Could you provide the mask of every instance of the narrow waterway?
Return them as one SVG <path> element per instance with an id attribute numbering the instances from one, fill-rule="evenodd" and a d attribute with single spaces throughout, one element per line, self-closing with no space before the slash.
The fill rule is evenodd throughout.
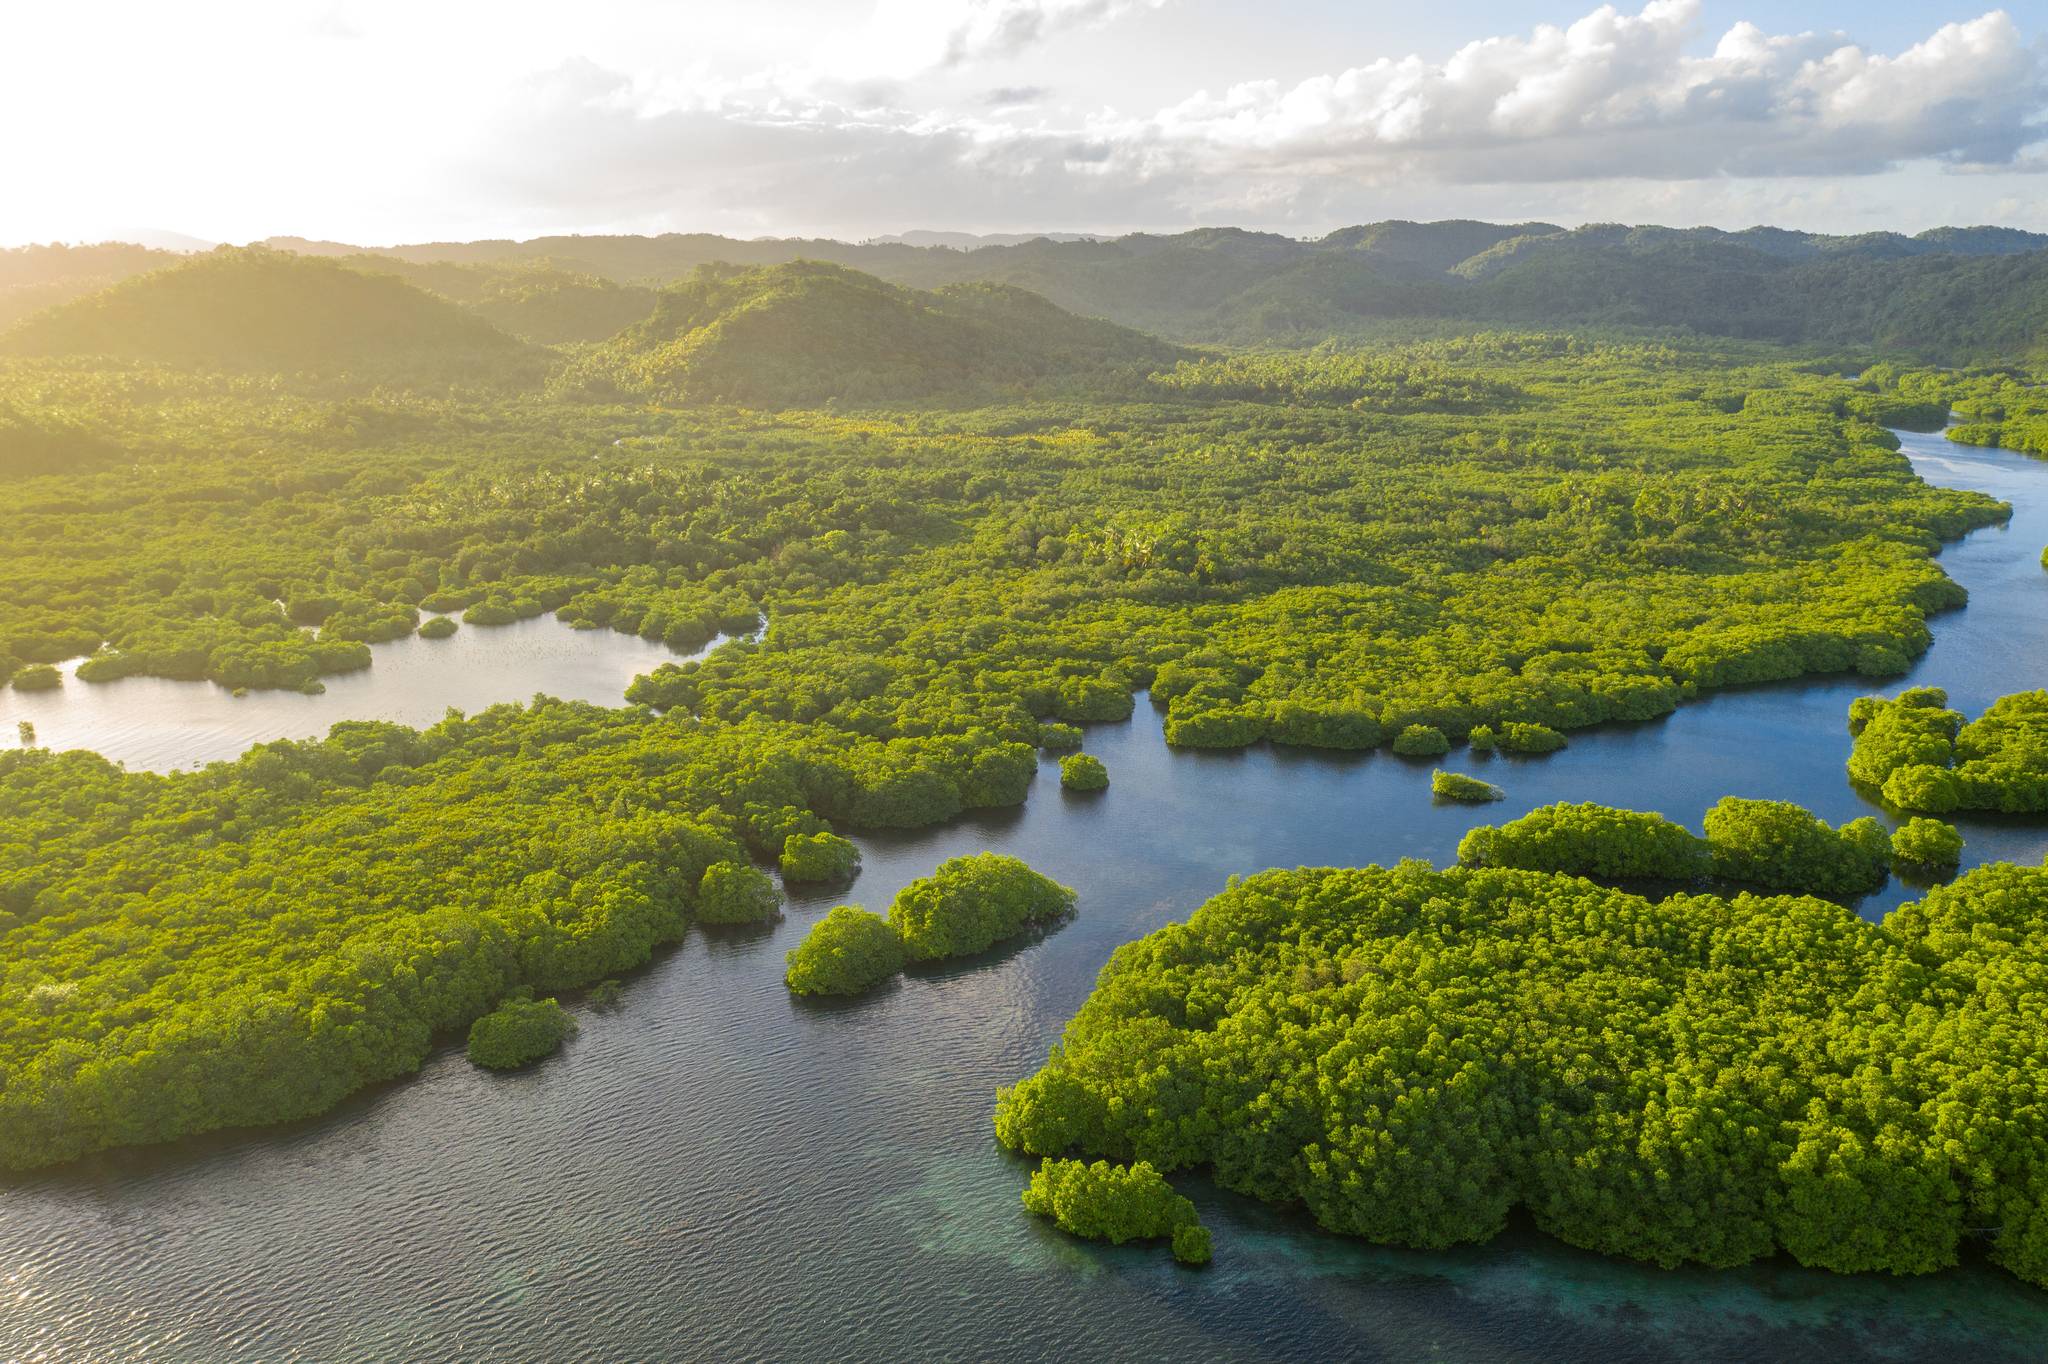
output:
<path id="1" fill-rule="evenodd" d="M 1723 693 L 1651 725 L 1582 734 L 1548 759 L 1453 760 L 1505 786 L 1509 801 L 1480 811 L 1430 802 L 1427 764 L 1261 748 L 1223 755 L 1171 751 L 1151 710 L 1088 735 L 1114 782 L 1098 797 L 1063 794 L 1048 763 L 1025 808 L 902 837 L 862 839 L 867 867 L 850 893 L 793 899 L 781 925 L 747 933 L 698 933 L 629 982 L 616 1010 L 590 1013 L 563 1054 L 523 1074 L 489 1076 L 445 1048 L 418 1078 L 363 1096 L 318 1121 L 100 1158 L 0 1188 L 0 1358 L 65 1360 L 1158 1359 L 1442 1359 L 1461 1361 L 2037 1360 L 2048 1331 L 2048 1295 L 1981 1265 L 1922 1279 L 1831 1275 L 1778 1262 L 1728 1272 L 1666 1271 L 1577 1252 L 1528 1231 L 1446 1255 L 1379 1248 L 1319 1234 L 1302 1217 L 1192 1184 L 1217 1243 L 1211 1270 L 1179 1271 L 1162 1249 L 1078 1244 L 1021 1211 L 1025 1167 L 995 1149 L 987 1122 L 994 1089 L 1033 1070 L 1115 946 L 1188 912 L 1233 874 L 1282 865 L 1450 858 L 1464 829 L 1562 798 L 1660 809 L 1692 825 L 1724 793 L 1796 799 L 1837 821 L 1870 811 L 1844 780 L 1846 704 L 1868 685 L 1851 679 Z M 790 1000 L 780 981 L 783 953 L 840 898 L 878 907 L 945 857 L 986 848 L 1014 853 L 1081 891 L 1080 917 L 1037 944 L 907 979 L 862 1001 L 820 1006 Z M 1943 564 L 1974 593 L 1970 608 L 1936 622 L 1936 646 L 1902 685 L 1940 683 L 1970 712 L 2002 693 L 2042 684 L 2047 658 L 2048 467 L 1911 435 L 1906 447 L 1928 478 L 2012 500 L 2014 521 L 1947 549 Z M 1969 821 L 1969 859 L 2042 860 L 2048 825 Z M 1874 916 L 1910 892 L 1894 887 L 1863 905 Z"/>

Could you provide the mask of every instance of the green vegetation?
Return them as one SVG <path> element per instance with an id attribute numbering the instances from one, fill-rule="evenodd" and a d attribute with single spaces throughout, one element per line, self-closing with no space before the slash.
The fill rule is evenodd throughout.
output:
<path id="1" fill-rule="evenodd" d="M 899 974 L 905 961 L 902 939 L 888 920 L 856 906 L 839 906 L 814 924 L 800 945 L 786 954 L 788 989 L 799 995 L 853 995 L 867 992 Z"/>
<path id="2" fill-rule="evenodd" d="M 889 910 L 889 921 L 901 936 L 907 958 L 914 962 L 972 955 L 1037 926 L 1062 919 L 1074 910 L 1075 892 L 1043 876 L 1017 858 L 986 852 L 944 861 L 930 876 L 912 882 L 897 895 Z"/>
<path id="3" fill-rule="evenodd" d="M 1464 803 L 1486 803 L 1505 799 L 1505 793 L 1500 788 L 1491 783 L 1463 774 L 1437 769 L 1431 775 L 1431 791 L 1435 798 Z"/>
<path id="4" fill-rule="evenodd" d="M 1396 737 L 1392 745 L 1392 751 L 1403 756 L 1428 757 L 1442 756 L 1449 751 L 1450 743 L 1446 735 L 1434 726 L 1417 723 L 1407 726 Z"/>
<path id="5" fill-rule="evenodd" d="M 22 356 L 92 356 L 147 363 L 272 373 L 349 374 L 409 385 L 479 381 L 534 382 L 546 367 L 540 354 L 460 309 L 389 276 L 364 274 L 331 261 L 305 258 L 258 248 L 224 248 L 125 281 L 24 320 L 0 336 L 0 353 Z"/>
<path id="6" fill-rule="evenodd" d="M 1952 870 L 1959 865 L 1965 840 L 1954 826 L 1942 821 L 1923 817 L 1913 817 L 1891 833 L 1892 860 L 1898 865 L 1931 872 Z"/>
<path id="7" fill-rule="evenodd" d="M 1078 726 L 1052 721 L 1039 724 L 1038 747 L 1048 752 L 1063 752 L 1079 748 L 1083 742 L 1083 732 Z"/>
<path id="8" fill-rule="evenodd" d="M 836 729 L 759 721 L 737 724 L 541 700 L 450 719 L 423 732 L 373 721 L 338 724 L 325 742 L 262 744 L 236 762 L 172 775 L 124 771 L 91 754 L 12 749 L 0 754 L 0 1166 L 39 1166 L 100 1149 L 317 1114 L 360 1087 L 416 1071 L 437 1037 L 456 1032 L 521 988 L 545 995 L 621 974 L 685 932 L 705 891 L 754 884 L 746 849 L 778 846 L 809 818 L 848 819 L 878 807 L 899 813 L 902 789 L 948 794 L 973 781 L 972 750 L 944 737 L 879 744 Z M 952 812 L 958 798 L 934 796 L 931 808 Z"/>
<path id="9" fill-rule="evenodd" d="M 1568 230 L 1549 223 L 1394 222 L 1345 227 L 1312 241 L 1227 227 L 1072 242 L 1038 240 L 966 251 L 811 240 L 742 241 L 693 233 L 652 238 L 583 236 L 401 247 L 380 254 L 408 262 L 506 266 L 543 264 L 631 283 L 679 279 L 711 261 L 763 266 L 825 259 L 921 290 L 972 281 L 1027 287 L 1063 307 L 1186 340 L 1251 345 L 1301 345 L 1425 328 L 1469 330 L 1475 325 L 1629 327 L 1836 347 L 1878 347 L 1897 354 L 2008 359 L 2039 353 L 2048 300 L 2048 237 L 2004 228 L 1938 228 L 1911 237 L 1885 232 L 1832 236 L 1761 227 L 1741 231 L 1593 224 Z"/>
<path id="10" fill-rule="evenodd" d="M 1509 721 L 1500 725 L 1494 735 L 1494 746 L 1501 750 L 1527 754 L 1542 754 L 1556 751 L 1566 745 L 1567 739 L 1556 730 L 1538 723 L 1524 723 Z"/>
<path id="11" fill-rule="evenodd" d="M 1142 1161 L 1127 1166 L 1048 1158 L 1042 1161 L 1021 1198 L 1028 1211 L 1052 1219 L 1070 1235 L 1122 1245 L 1128 1241 L 1170 1238 L 1175 1259 L 1189 1265 L 1203 1265 L 1211 1260 L 1210 1237 L 1189 1199 L 1177 1194 L 1153 1166 Z"/>
<path id="12" fill-rule="evenodd" d="M 879 739 L 980 731 L 1035 744 L 1043 723 L 1118 720 L 1148 686 L 1176 743 L 1374 747 L 1418 724 L 1455 739 L 1480 725 L 1570 727 L 1662 715 L 1698 688 L 1824 671 L 1896 667 L 1926 644 L 1925 614 L 1962 600 L 1928 555 L 1941 540 L 2002 515 L 1994 502 L 1924 486 L 1875 429 L 1840 415 L 1848 386 L 1826 376 L 1656 348 L 1604 348 L 1555 337 L 1428 343 L 1411 360 L 1500 372 L 1526 399 L 1492 418 L 1207 401 L 1031 405 L 963 413 L 752 416 L 530 401 L 280 397 L 275 387 L 154 369 L 0 368 L 0 401 L 40 394 L 37 421 L 73 421 L 150 468 L 146 481 L 111 470 L 34 483 L 0 517 L 0 654 L 43 663 L 109 646 L 85 680 L 140 673 L 289 688 L 368 661 L 367 641 L 404 631 L 422 609 L 502 622 L 543 613 L 692 648 L 773 617 L 763 640 L 645 678 L 631 696 L 652 706 L 825 724 Z M 1745 392 L 1739 412 L 1703 395 L 1711 385 Z"/>
<path id="13" fill-rule="evenodd" d="M 2048 1111 L 2038 1101 L 2048 1039 L 2015 1000 L 2048 988 L 2048 869 L 1983 867 L 1873 925 L 1819 898 L 1679 895 L 1659 901 L 1555 874 L 1405 865 L 1391 869 L 1273 871 L 1239 881 L 1189 918 L 1117 950 L 1041 1071 L 999 1095 L 994 1129 L 1005 1146 L 1039 1156 L 1148 1163 L 1162 1173 L 1207 1167 L 1225 1188 L 1307 1209 L 1324 1228 L 1383 1242 L 1433 1248 L 1492 1238 L 1519 1207 L 1541 1228 L 1577 1246 L 1664 1264 L 1736 1265 L 1780 1252 L 1827 1270 L 1923 1273 L 1954 1264 L 1967 1242 L 2027 1281 L 2048 1286 Z"/>
<path id="14" fill-rule="evenodd" d="M 432 640 L 445 639 L 455 634 L 459 627 L 455 619 L 449 616 L 435 616 L 422 624 L 417 631 L 421 638 Z"/>
<path id="15" fill-rule="evenodd" d="M 58 669 L 48 664 L 33 664 L 22 668 L 13 674 L 12 685 L 17 691 L 30 692 L 56 690 L 62 686 L 63 678 Z"/>
<path id="16" fill-rule="evenodd" d="M 1615 809 L 1596 804 L 1560 804 L 1544 807 L 1505 825 L 1472 829 L 1460 843 L 1459 857 L 1466 865 L 1555 872 L 1613 880 L 1717 881 L 1813 895 L 1855 896 L 1881 888 L 1890 872 L 1890 842 L 1880 825 L 1865 816 L 1834 830 L 1803 808 L 1789 803 L 1726 797 L 1706 814 L 1704 839 L 1657 814 Z"/>
<path id="17" fill-rule="evenodd" d="M 1985 810 L 2024 815 L 2048 811 L 2048 691 L 2029 691 L 1999 698 L 1979 719 L 1965 724 L 1962 714 L 1946 708 L 1947 694 L 1938 688 L 1914 688 L 1890 700 L 1867 696 L 1852 703 L 1848 724 L 1855 740 L 1847 769 L 1852 780 L 1898 809 L 1939 814 L 1962 810 Z"/>
<path id="18" fill-rule="evenodd" d="M 118 460 L 119 450 L 73 420 L 45 415 L 33 420 L 0 401 L 0 477 L 19 479 L 43 475 L 80 472 Z"/>
<path id="19" fill-rule="evenodd" d="M 1086 792 L 1106 789 L 1110 783 L 1106 766 L 1098 759 L 1086 753 L 1076 753 L 1063 758 L 1060 765 L 1062 787 L 1068 790 Z"/>
<path id="20" fill-rule="evenodd" d="M 1726 797 L 1707 812 L 1704 822 L 1706 841 L 1713 855 L 1713 875 L 1720 880 L 1775 890 L 1818 895 L 1852 896 L 1880 889 L 1890 873 L 1890 838 L 1880 824 L 1869 816 L 1851 820 L 1835 830 L 1803 808 L 1792 803 Z"/>
<path id="21" fill-rule="evenodd" d="M 791 833 L 786 837 L 780 853 L 779 865 L 785 880 L 793 882 L 838 882 L 852 879 L 860 870 L 861 856 L 858 847 L 849 840 L 826 831 L 811 833 Z"/>
<path id="22" fill-rule="evenodd" d="M 780 914 L 780 899 L 770 878 L 752 866 L 733 861 L 717 862 L 704 870 L 697 893 L 696 918 L 706 924 L 757 924 L 772 920 Z"/>
<path id="23" fill-rule="evenodd" d="M 1565 736 L 1549 726 L 1536 723 L 1505 721 L 1498 726 L 1483 724 L 1474 726 L 1466 736 L 1469 744 L 1475 752 L 1507 751 L 1528 754 L 1544 754 L 1563 748 L 1567 742 Z"/>
<path id="24" fill-rule="evenodd" d="M 1187 361 L 1153 376 L 1153 382 L 1168 390 L 1205 397 L 1349 406 L 1359 410 L 1468 412 L 1499 411 L 1514 405 L 1523 396 L 1516 388 L 1432 357 L 1375 354 L 1326 345 L 1314 351 L 1244 354 Z"/>
<path id="25" fill-rule="evenodd" d="M 0 332 L 24 318 L 71 299 L 98 292 L 126 278 L 175 263 L 181 258 L 172 253 L 117 242 L 78 247 L 54 243 L 0 250 Z"/>
<path id="26" fill-rule="evenodd" d="M 505 1070 L 520 1068 L 555 1052 L 576 1027 L 573 1018 L 552 998 L 536 999 L 514 997 L 473 1022 L 468 1035 L 467 1054 L 472 1063 L 488 1069 Z"/>
<path id="27" fill-rule="evenodd" d="M 861 908 L 841 906 L 814 925 L 802 944 L 788 954 L 787 984 L 797 994 L 859 994 L 880 985 L 911 962 L 970 955 L 1072 912 L 1074 892 L 1036 873 L 1018 859 L 990 852 L 948 859 L 929 876 L 909 883 L 897 896 L 886 920 Z"/>
<path id="28" fill-rule="evenodd" d="M 760 407 L 812 406 L 835 400 L 868 404 L 995 396 L 1062 382 L 1099 387 L 1104 375 L 1122 369 L 1132 381 L 1186 353 L 1128 329 L 1075 316 L 1024 290 L 994 285 L 959 285 L 924 294 L 824 262 L 797 262 L 753 269 L 708 266 L 657 296 L 652 315 L 575 360 L 563 381 L 566 391 L 607 397 L 632 393 L 674 402 L 727 402 Z"/>
<path id="29" fill-rule="evenodd" d="M 396 275 L 414 287 L 449 300 L 513 336 L 543 345 L 599 342 L 646 318 L 653 311 L 656 295 L 651 288 L 627 285 L 543 261 L 506 266 L 441 263 L 415 264 L 386 256 L 356 254 L 339 257 L 339 263 L 364 272 Z"/>
<path id="30" fill-rule="evenodd" d="M 1926 486 L 1871 419 L 1932 403 L 1906 374 L 1852 379 L 1753 350 L 1494 333 L 1294 359 L 1207 361 L 1000 288 L 916 294 L 816 266 L 691 277 L 623 335 L 573 352 L 535 348 L 479 321 L 480 283 L 432 270 L 440 296 L 342 262 L 229 250 L 145 274 L 24 321 L 0 345 L 0 455 L 14 481 L 0 517 L 0 676 L 79 657 L 82 685 L 138 674 L 312 690 L 435 615 L 482 625 L 540 617 L 713 651 L 638 679 L 616 712 L 539 700 L 419 730 L 346 724 L 320 744 L 263 745 L 235 763 L 166 778 L 40 750 L 0 754 L 0 1165 L 31 1167 L 105 1148 L 318 1113 L 360 1087 L 398 1076 L 519 989 L 547 995 L 622 974 L 699 922 L 771 912 L 754 860 L 837 856 L 829 829 L 914 828 L 1023 800 L 1046 748 L 1070 751 L 1078 725 L 1126 720 L 1146 692 L 1174 744 L 1443 748 L 1483 728 L 1497 746 L 1664 714 L 1705 688 L 1831 671 L 1891 676 L 1927 645 L 1926 617 L 1963 601 L 1931 556 L 1943 541 L 2007 515 L 1993 500 Z M 1071 908 L 1071 895 L 1040 877 L 975 861 L 915 886 L 892 912 L 909 959 L 974 951 Z M 1423 237 L 1394 233 L 1359 251 L 1412 270 L 1435 259 Z M 606 275 L 587 257 L 624 248 L 597 238 L 545 270 Z"/>
<path id="31" fill-rule="evenodd" d="M 1503 826 L 1482 826 L 1469 831 L 1459 843 L 1459 861 L 1474 867 L 1508 867 L 1624 881 L 1649 880 L 1692 882 L 1708 876 L 1713 858 L 1704 840 L 1658 814 L 1613 808 L 1593 803 L 1562 803 L 1539 808 Z"/>

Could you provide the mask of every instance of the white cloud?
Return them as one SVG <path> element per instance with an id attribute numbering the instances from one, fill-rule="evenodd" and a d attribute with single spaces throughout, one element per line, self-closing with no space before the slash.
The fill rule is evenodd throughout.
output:
<path id="1" fill-rule="evenodd" d="M 1862 176 L 1916 161 L 1979 170 L 2009 166 L 2044 134 L 2035 121 L 2048 101 L 2042 58 L 2002 10 L 1944 27 L 1898 56 L 1872 55 L 1839 35 L 1774 34 L 1738 23 L 1705 55 L 1691 55 L 1698 0 L 1653 0 L 1633 15 L 1605 5 L 1570 25 L 1468 43 L 1444 60 L 1391 59 L 1293 83 L 1256 82 L 1191 97 L 1148 116 L 1093 115 L 1056 123 L 1038 106 L 987 106 L 959 115 L 896 107 L 901 89 L 779 81 L 732 83 L 687 103 L 653 98 L 625 76 L 574 63 L 519 94 L 465 161 L 486 167 L 489 189 L 543 218 L 865 232 L 918 224 L 973 226 L 1112 226 L 1197 221 L 1338 222 L 1370 210 L 1391 191 L 1634 180 L 1657 184 Z M 941 63 L 1004 52 L 1063 24 L 1095 23 L 1131 7 L 1125 0 L 937 0 L 881 12 L 927 38 L 917 60 Z M 1801 202 L 1825 201 L 1806 185 Z"/>
<path id="2" fill-rule="evenodd" d="M 1751 23 L 1738 24 L 1703 58 L 1685 52 L 1698 16 L 1698 0 L 1653 0 L 1637 15 L 1604 6 L 1566 28 L 1542 26 L 1526 37 L 1491 38 L 1469 44 L 1444 62 L 1383 61 L 1283 87 L 1271 82 L 1240 85 L 1219 96 L 1200 94 L 1155 116 L 1149 131 L 1216 166 L 1373 176 L 1420 175 L 1449 183 L 1635 176 L 1689 180 L 1724 175 L 1856 174 L 1923 157 L 1974 165 L 2006 163 L 2042 133 L 2030 121 L 2048 99 L 2042 61 L 2003 10 L 1947 26 L 1897 57 L 1873 56 L 1837 35 L 1768 35 Z"/>
<path id="3" fill-rule="evenodd" d="M 820 62 L 825 70 L 846 79 L 908 78 L 927 71 L 1015 57 L 1058 32 L 1104 24 L 1134 12 L 1162 7 L 1167 0 L 879 0 L 864 33 Z"/>
<path id="4" fill-rule="evenodd" d="M 1751 22 L 1703 34 L 1697 0 L 1650 0 L 1435 53 L 1328 67 L 1324 75 L 1186 90 L 1243 60 L 1315 70 L 1327 20 L 1274 3 L 1266 29 L 1287 39 L 1268 56 L 1241 53 L 1211 4 L 1172 12 L 1181 46 L 1162 44 L 1161 0 L 758 0 L 722 8 L 651 0 L 500 0 L 482 25 L 480 0 L 210 0 L 203 12 L 141 0 L 105 0 L 104 6 L 24 6 L 10 33 L 20 51 L 43 54 L 0 81 L 0 122 L 26 131 L 10 145 L 12 194 L 0 199 L 0 241 L 78 235 L 148 221 L 226 240 L 286 231 L 378 241 L 567 230 L 699 230 L 860 235 L 914 227 L 1115 229 L 1227 222 L 1309 231 L 1380 216 L 1656 217 L 1722 220 L 1748 212 L 1817 224 L 1986 217 L 2043 226 L 2048 60 L 2004 11 L 1938 27 L 1904 52 L 1875 53 L 1842 35 L 1774 31 Z"/>

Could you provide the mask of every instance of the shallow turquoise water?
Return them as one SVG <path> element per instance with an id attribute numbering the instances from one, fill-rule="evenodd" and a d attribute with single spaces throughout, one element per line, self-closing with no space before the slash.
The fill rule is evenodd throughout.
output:
<path id="1" fill-rule="evenodd" d="M 1201 1274 L 1178 1270 L 1162 1250 L 1076 1244 L 1021 1211 L 1025 1167 L 994 1148 L 987 1120 L 994 1088 L 1032 1071 L 1113 947 L 1186 913 L 1233 875 L 1269 866 L 1449 858 L 1464 829 L 1558 799 L 1596 799 L 1660 810 L 1692 823 L 1724 793 L 1793 798 L 1838 821 L 1868 810 L 1843 779 L 1846 703 L 1868 688 L 1849 680 L 1725 693 L 1652 725 L 1577 735 L 1565 752 L 1538 760 L 1454 758 L 1507 788 L 1509 802 L 1481 810 L 1431 804 L 1427 764 L 1259 748 L 1227 755 L 1171 752 L 1151 711 L 1088 735 L 1115 784 L 1100 797 L 1063 794 L 1049 763 L 1025 808 L 906 836 L 862 839 L 868 866 L 850 894 L 796 899 L 780 926 L 748 933 L 699 933 L 630 981 L 617 1011 L 591 1014 L 563 1055 L 523 1074 L 485 1075 L 448 1048 L 421 1074 L 308 1123 L 110 1156 L 0 1189 L 0 1358 L 57 1360 L 1148 1359 L 1438 1359 L 1456 1361 L 2038 1360 L 2048 1335 L 2048 1295 L 1981 1266 L 1927 1278 L 1837 1277 L 1778 1262 L 1730 1272 L 1664 1271 L 1574 1251 L 1528 1230 L 1443 1255 L 1375 1247 L 1319 1234 L 1301 1217 L 1190 1183 L 1216 1238 L 1217 1264 Z M 1081 916 L 1039 943 L 907 979 L 869 999 L 826 1006 L 791 1001 L 780 982 L 782 954 L 839 898 L 880 905 L 943 858 L 985 847 L 1015 853 L 1081 891 Z M 1974 602 L 1936 624 L 1936 646 L 1906 683 L 1943 683 L 1966 710 L 2045 679 L 2048 470 L 2017 457 L 1907 437 L 1929 477 L 2014 500 L 2012 527 L 1977 534 L 1943 556 Z M 1966 824 L 1971 858 L 2042 859 L 2048 827 Z M 1895 887 L 1864 906 L 1875 914 L 1907 893 Z"/>

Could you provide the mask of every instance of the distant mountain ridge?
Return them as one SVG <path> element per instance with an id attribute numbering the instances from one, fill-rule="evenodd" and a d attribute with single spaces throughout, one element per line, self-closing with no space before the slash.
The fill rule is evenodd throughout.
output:
<path id="1" fill-rule="evenodd" d="M 366 248 L 299 238 L 271 238 L 274 248 L 399 275 L 532 342 L 597 342 L 649 314 L 656 290 L 710 266 L 756 268 L 814 260 L 868 273 L 898 286 L 927 292 L 964 284 L 1000 284 L 1030 291 L 1069 311 L 1186 342 L 1291 346 L 1412 329 L 1622 327 L 1879 351 L 1938 361 L 2033 357 L 2048 352 L 2048 236 L 2004 227 L 1941 227 L 1910 235 L 1887 231 L 1835 236 L 1768 227 L 1742 229 L 1393 220 L 1339 229 L 1314 240 L 1227 227 L 1094 238 L 977 239 L 969 250 L 942 233 L 905 234 L 906 240 L 735 239 L 708 234 L 563 236 Z M 0 252 L 0 324 L 179 257 L 113 246 Z"/>
<path id="2" fill-rule="evenodd" d="M 1630 326 L 1777 341 L 1889 349 L 1942 358 L 2035 353 L 2048 336 L 2048 235 L 2000 227 L 1943 227 L 1909 235 L 1889 231 L 1837 236 L 1761 226 L 1737 231 L 1648 225 L 1388 221 L 1345 228 L 1311 240 L 1233 228 L 1058 241 L 1043 237 L 967 250 L 884 241 L 856 244 L 819 239 L 739 241 L 707 234 L 548 237 L 526 242 L 429 243 L 377 252 L 410 262 L 541 262 L 621 282 L 668 282 L 710 263 L 757 266 L 805 259 L 831 261 L 919 290 L 969 282 L 1005 283 L 1041 294 L 1062 307 L 1183 340 L 1248 344 L 1305 344 L 1395 321 L 1427 320 L 1450 325 Z"/>

